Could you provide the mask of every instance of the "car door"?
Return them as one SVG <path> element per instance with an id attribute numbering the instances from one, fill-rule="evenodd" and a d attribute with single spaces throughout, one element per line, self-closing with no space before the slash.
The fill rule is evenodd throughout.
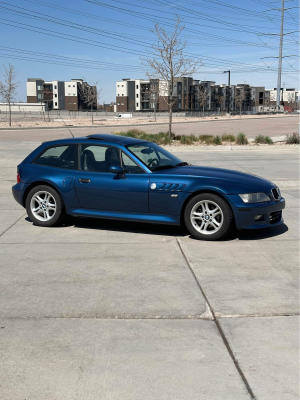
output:
<path id="1" fill-rule="evenodd" d="M 117 147 L 104 145 L 96 145 L 81 145 L 80 152 L 80 170 L 76 176 L 75 181 L 75 189 L 81 206 L 86 209 L 117 211 L 135 213 L 148 213 L 148 197 L 149 175 L 140 167 L 127 155 Z M 110 166 L 122 166 L 124 169 L 124 173 L 119 175 L 109 172 Z"/>

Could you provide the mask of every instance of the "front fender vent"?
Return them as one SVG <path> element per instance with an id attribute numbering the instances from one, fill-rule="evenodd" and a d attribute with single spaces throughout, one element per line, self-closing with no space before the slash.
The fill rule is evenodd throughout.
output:
<path id="1" fill-rule="evenodd" d="M 177 191 L 182 191 L 186 186 L 185 184 L 169 183 L 158 183 L 157 182 L 155 191 L 174 191 L 179 192 Z"/>

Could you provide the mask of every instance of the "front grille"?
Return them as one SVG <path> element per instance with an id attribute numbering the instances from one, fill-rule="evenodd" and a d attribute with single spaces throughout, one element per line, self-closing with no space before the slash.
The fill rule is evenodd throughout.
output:
<path id="1" fill-rule="evenodd" d="M 272 189 L 272 194 L 274 198 L 276 201 L 280 200 L 281 196 L 281 195 L 280 191 L 278 187 Z"/>
<path id="2" fill-rule="evenodd" d="M 270 214 L 270 224 L 274 224 L 280 222 L 282 215 L 282 211 L 276 211 L 271 213 Z"/>

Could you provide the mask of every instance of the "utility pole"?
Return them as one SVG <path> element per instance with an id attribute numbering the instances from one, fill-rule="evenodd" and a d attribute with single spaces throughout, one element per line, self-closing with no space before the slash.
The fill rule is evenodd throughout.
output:
<path id="1" fill-rule="evenodd" d="M 230 113 L 230 70 L 226 71 L 224 71 L 224 73 L 228 73 L 228 91 L 227 95 L 228 107 L 228 113 Z"/>
<path id="2" fill-rule="evenodd" d="M 282 70 L 282 62 L 283 42 L 283 37 L 284 17 L 284 10 L 285 12 L 284 6 L 285 0 L 282 0 L 281 16 L 281 20 L 280 39 L 279 53 L 278 66 L 278 71 L 277 90 L 277 99 L 276 104 L 279 110 L 280 102 L 281 82 Z"/>
<path id="3" fill-rule="evenodd" d="M 299 7 L 295 7 L 285 8 L 285 2 L 291 1 L 293 0 L 282 0 L 280 1 L 273 1 L 270 3 L 276 3 L 281 2 L 281 8 L 274 8 L 269 10 L 265 10 L 265 12 L 270 11 L 281 11 L 281 21 L 280 32 L 279 34 L 275 33 L 271 33 L 261 34 L 258 36 L 278 36 L 278 34 L 280 38 L 279 53 L 278 57 L 262 57 L 261 60 L 268 58 L 278 58 L 278 69 L 277 90 L 277 94 L 276 105 L 279 110 L 280 103 L 281 91 L 282 67 L 282 62 L 283 58 L 290 57 L 297 57 L 293 55 L 287 55 L 283 56 L 283 39 L 285 35 L 287 35 L 300 31 L 295 31 L 284 33 L 284 15 L 285 11 L 295 8 Z"/>

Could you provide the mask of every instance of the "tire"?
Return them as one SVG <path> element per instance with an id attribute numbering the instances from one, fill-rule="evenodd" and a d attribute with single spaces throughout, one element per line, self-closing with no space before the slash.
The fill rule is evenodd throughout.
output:
<path id="1" fill-rule="evenodd" d="M 38 226 L 49 227 L 55 226 L 59 224 L 63 221 L 65 217 L 65 213 L 63 201 L 60 195 L 56 190 L 51 187 L 47 185 L 39 185 L 31 189 L 27 196 L 26 201 L 26 210 L 29 217 L 32 222 Z"/>
<path id="2" fill-rule="evenodd" d="M 220 239 L 226 236 L 231 230 L 233 226 L 233 213 L 228 203 L 219 196 L 211 193 L 202 193 L 190 199 L 186 206 L 184 213 L 184 219 L 185 225 L 191 235 L 197 239 L 209 241 L 212 241 Z"/>

